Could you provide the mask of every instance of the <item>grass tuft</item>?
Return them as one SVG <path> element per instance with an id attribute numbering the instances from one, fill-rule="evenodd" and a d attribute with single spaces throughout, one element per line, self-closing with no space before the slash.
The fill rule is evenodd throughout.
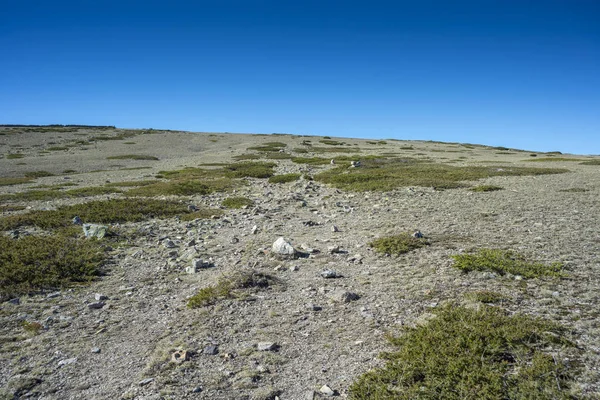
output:
<path id="1" fill-rule="evenodd" d="M 479 185 L 481 186 L 476 186 L 469 189 L 470 190 L 474 192 L 489 192 L 503 190 L 503 188 L 498 186 L 490 185 Z"/>
<path id="2" fill-rule="evenodd" d="M 287 183 L 291 182 L 296 181 L 301 178 L 301 174 L 297 173 L 290 173 L 288 174 L 276 175 L 269 178 L 268 181 L 270 183 Z"/>
<path id="3" fill-rule="evenodd" d="M 382 400 L 435 399 L 458 400 L 528 399 L 573 399 L 570 389 L 576 370 L 572 370 L 559 358 L 545 352 L 546 348 L 569 348 L 575 346 L 564 337 L 565 330 L 555 323 L 524 315 L 509 315 L 500 308 L 482 305 L 479 310 L 449 306 L 438 309 L 435 317 L 425 325 L 406 330 L 402 336 L 388 338 L 395 351 L 380 355 L 386 362 L 384 367 L 370 371 L 358 378 L 350 387 L 350 400 L 377 399 Z"/>
<path id="4" fill-rule="evenodd" d="M 220 300 L 237 298 L 245 295 L 244 290 L 261 289 L 265 289 L 277 282 L 275 278 L 269 275 L 254 271 L 239 271 L 227 276 L 221 277 L 216 284 L 202 289 L 188 300 L 187 305 L 190 308 L 197 308 L 214 304 Z"/>
<path id="5" fill-rule="evenodd" d="M 527 261 L 523 256 L 512 251 L 508 251 L 497 249 L 480 249 L 476 254 L 461 254 L 451 256 L 455 261 L 453 266 L 465 272 L 476 271 L 489 271 L 497 273 L 501 275 L 508 273 L 522 276 L 526 278 L 546 277 L 564 277 L 563 266 L 561 263 L 553 263 L 549 265 Z"/>
<path id="6" fill-rule="evenodd" d="M 234 209 L 240 209 L 244 207 L 248 207 L 253 205 L 254 203 L 251 199 L 244 197 L 230 197 L 222 201 L 222 206 L 227 208 Z"/>
<path id="7" fill-rule="evenodd" d="M 379 253 L 390 255 L 400 255 L 425 246 L 429 244 L 426 238 L 416 238 L 408 233 L 403 233 L 395 236 L 385 237 L 377 239 L 369 243 L 369 246 Z"/>

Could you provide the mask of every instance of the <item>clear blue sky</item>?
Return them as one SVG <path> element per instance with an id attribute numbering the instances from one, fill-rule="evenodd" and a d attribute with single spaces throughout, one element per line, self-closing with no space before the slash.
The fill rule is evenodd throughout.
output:
<path id="1" fill-rule="evenodd" d="M 268 0 L 157 1 L 109 0 L 49 1 L 3 0 L 0 12 L 0 123 L 23 124 L 71 123 L 113 125 L 121 127 L 240 132 L 280 132 L 352 137 L 436 140 L 477 143 L 534 150 L 600 154 L 600 1 L 592 0 L 359 1 Z"/>

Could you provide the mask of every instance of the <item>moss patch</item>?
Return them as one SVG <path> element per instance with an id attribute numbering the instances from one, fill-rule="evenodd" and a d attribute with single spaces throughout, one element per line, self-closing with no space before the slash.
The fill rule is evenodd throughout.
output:
<path id="1" fill-rule="evenodd" d="M 46 289 L 53 289 L 67 286 L 75 282 L 87 282 L 95 278 L 99 272 L 99 266 L 103 259 L 103 254 L 97 242 L 89 240 L 83 240 L 60 236 L 35 236 L 31 235 L 15 240 L 0 235 L 0 299 Z"/>
<path id="2" fill-rule="evenodd" d="M 523 256 L 512 251 L 496 249 L 480 249 L 477 253 L 453 255 L 454 262 L 453 266 L 465 272 L 476 271 L 489 271 L 497 273 L 501 275 L 508 273 L 522 276 L 526 278 L 533 278 L 546 276 L 551 277 L 562 277 L 565 276 L 562 263 L 553 263 L 549 265 L 527 261 Z"/>
<path id="3" fill-rule="evenodd" d="M 436 317 L 424 326 L 409 329 L 401 336 L 388 338 L 395 351 L 381 354 L 386 361 L 385 367 L 368 372 L 357 379 L 350 388 L 350 398 L 355 400 L 364 399 L 461 399 L 572 399 L 569 389 L 575 373 L 559 358 L 543 351 L 548 348 L 568 348 L 573 346 L 564 336 L 564 330 L 556 324 L 524 315 L 510 316 L 499 308 L 484 306 L 477 310 L 449 306 L 436 311 Z"/>
<path id="4" fill-rule="evenodd" d="M 403 233 L 398 235 L 380 238 L 369 243 L 369 246 L 379 253 L 390 255 L 400 255 L 425 246 L 429 244 L 426 238 L 416 238 L 408 233 Z"/>

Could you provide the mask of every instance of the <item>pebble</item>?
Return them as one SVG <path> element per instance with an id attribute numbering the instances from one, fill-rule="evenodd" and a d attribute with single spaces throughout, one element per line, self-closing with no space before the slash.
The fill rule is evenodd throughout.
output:
<path id="1" fill-rule="evenodd" d="M 10 299 L 8 302 L 11 304 L 17 305 L 20 304 L 20 299 L 18 298 L 12 298 L 14 299 Z"/>
<path id="2" fill-rule="evenodd" d="M 207 345 L 203 350 L 203 354 L 210 355 L 214 355 L 218 354 L 218 346 L 216 345 Z"/>
<path id="3" fill-rule="evenodd" d="M 335 225 L 334 224 L 331 228 L 331 231 L 334 232 L 340 232 L 338 227 Z"/>
<path id="4" fill-rule="evenodd" d="M 424 235 L 418 230 L 414 232 L 412 236 L 415 238 L 419 239 L 424 237 Z"/>
<path id="5" fill-rule="evenodd" d="M 295 265 L 293 267 L 292 265 L 289 269 L 291 270 L 290 271 L 294 272 L 299 271 L 299 267 Z"/>
<path id="6" fill-rule="evenodd" d="M 328 269 L 326 269 L 320 273 L 323 278 L 327 279 L 331 279 L 341 277 L 336 271 Z"/>
<path id="7" fill-rule="evenodd" d="M 65 359 L 58 362 L 58 366 L 60 367 L 66 365 L 72 364 L 76 362 L 77 362 L 77 358 L 68 358 L 70 359 Z"/>
<path id="8" fill-rule="evenodd" d="M 177 247 L 175 243 L 171 240 L 167 240 L 163 242 L 163 246 L 166 248 L 173 248 Z"/>
<path id="9" fill-rule="evenodd" d="M 138 386 L 143 386 L 147 385 L 155 380 L 153 379 L 155 378 L 148 378 L 144 379 L 138 383 L 140 385 Z"/>
<path id="10" fill-rule="evenodd" d="M 97 354 L 101 352 L 101 349 L 97 347 L 95 347 L 91 349 L 91 353 Z"/>
<path id="11" fill-rule="evenodd" d="M 276 343 L 272 342 L 259 342 L 257 345 L 257 350 L 260 351 L 273 351 L 277 350 L 278 346 Z"/>
<path id="12" fill-rule="evenodd" d="M 347 302 L 358 300 L 360 297 L 358 294 L 351 292 L 339 289 L 328 294 L 328 297 L 334 301 L 346 303 Z"/>
<path id="13" fill-rule="evenodd" d="M 202 392 L 203 388 L 200 386 L 195 387 L 192 391 L 194 393 L 198 393 Z"/>
<path id="14" fill-rule="evenodd" d="M 328 253 L 333 254 L 340 253 L 340 247 L 338 246 L 328 246 L 327 251 L 328 249 Z"/>
<path id="15" fill-rule="evenodd" d="M 105 303 L 101 301 L 97 302 L 90 303 L 86 306 L 91 309 L 100 309 L 104 307 L 105 305 Z"/>
<path id="16" fill-rule="evenodd" d="M 257 225 L 254 225 L 251 230 L 251 234 L 253 234 L 253 235 L 258 233 L 258 229 Z"/>
<path id="17" fill-rule="evenodd" d="M 108 300 L 108 296 L 106 296 L 102 294 L 96 293 L 95 296 L 94 295 L 96 301 L 99 301 Z"/>

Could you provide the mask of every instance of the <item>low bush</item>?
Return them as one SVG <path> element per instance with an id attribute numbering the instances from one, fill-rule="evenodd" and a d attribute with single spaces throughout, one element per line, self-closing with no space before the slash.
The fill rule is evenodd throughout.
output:
<path id="1" fill-rule="evenodd" d="M 416 238 L 408 233 L 403 233 L 398 235 L 380 238 L 369 243 L 369 246 L 379 253 L 390 255 L 400 255 L 425 246 L 429 244 L 426 238 Z"/>
<path id="2" fill-rule="evenodd" d="M 453 255 L 454 262 L 453 266 L 465 272 L 476 271 L 489 271 L 503 275 L 507 273 L 522 276 L 526 278 L 546 277 L 562 277 L 565 276 L 562 263 L 553 263 L 549 265 L 528 261 L 521 255 L 511 251 L 496 249 L 480 249 L 477 253 Z"/>

